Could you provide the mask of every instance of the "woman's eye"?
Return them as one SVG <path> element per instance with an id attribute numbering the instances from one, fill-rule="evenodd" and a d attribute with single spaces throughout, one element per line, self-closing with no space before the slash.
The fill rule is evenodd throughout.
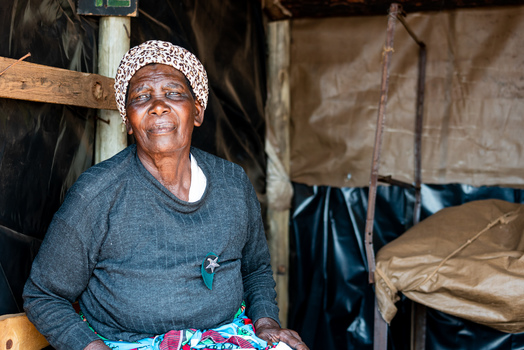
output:
<path id="1" fill-rule="evenodd" d="M 165 94 L 169 97 L 179 96 L 180 94 L 181 93 L 174 91 L 170 91 L 172 92 L 168 92 Z"/>
<path id="2" fill-rule="evenodd" d="M 149 95 L 147 94 L 141 94 L 139 95 L 138 95 L 132 100 L 139 101 L 148 99 Z"/>

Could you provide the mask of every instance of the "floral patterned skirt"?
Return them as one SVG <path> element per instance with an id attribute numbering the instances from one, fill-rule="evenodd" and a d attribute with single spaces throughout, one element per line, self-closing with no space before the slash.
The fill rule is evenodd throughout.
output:
<path id="1" fill-rule="evenodd" d="M 106 345 L 112 349 L 117 350 L 185 350 L 248 349 L 266 350 L 275 348 L 276 345 L 270 345 L 265 341 L 257 337 L 251 320 L 245 314 L 245 305 L 243 302 L 232 323 L 221 326 L 217 328 L 206 330 L 189 329 L 181 330 L 173 330 L 155 337 L 142 339 L 135 342 L 115 341 L 109 340 L 104 338 L 99 335 Z"/>

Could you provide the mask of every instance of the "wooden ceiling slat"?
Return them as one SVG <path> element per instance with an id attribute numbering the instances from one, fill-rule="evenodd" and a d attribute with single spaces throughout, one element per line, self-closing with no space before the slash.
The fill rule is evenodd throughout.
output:
<path id="1" fill-rule="evenodd" d="M 275 20 L 305 18 L 313 18 L 351 16 L 381 15 L 387 14 L 388 9 L 392 1 L 380 0 L 274 0 L 260 0 L 264 11 L 270 20 Z M 460 8 L 467 8 L 493 6 L 524 5 L 524 0 L 399 0 L 394 2 L 400 3 L 406 13 L 425 11 L 437 11 L 450 10 Z"/>

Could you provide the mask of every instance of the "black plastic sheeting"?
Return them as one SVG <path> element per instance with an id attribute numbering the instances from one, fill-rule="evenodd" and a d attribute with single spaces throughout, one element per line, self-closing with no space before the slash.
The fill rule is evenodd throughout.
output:
<path id="1" fill-rule="evenodd" d="M 210 96 L 203 126 L 194 131 L 193 145 L 233 161 L 243 166 L 259 194 L 265 193 L 264 114 L 265 92 L 265 41 L 260 4 L 256 0 L 242 1 L 225 1 L 158 0 L 139 2 L 139 16 L 131 20 L 131 46 L 152 39 L 166 40 L 185 47 L 192 51 L 201 59 L 207 70 L 210 83 Z M 21 293 L 33 258 L 55 211 L 59 208 L 67 190 L 84 170 L 93 165 L 96 110 L 65 106 L 6 99 L 0 100 L 0 314 L 22 312 Z M 96 74 L 98 39 L 98 17 L 76 15 L 72 7 L 77 1 L 61 0 L 2 0 L 0 4 L 0 56 L 17 59 L 31 52 L 30 62 Z"/>
<path id="2" fill-rule="evenodd" d="M 310 349 L 372 349 L 373 331 L 374 294 L 367 280 L 368 272 L 364 246 L 364 236 L 368 194 L 368 188 L 337 188 L 294 184 L 295 194 L 290 222 L 291 246 L 289 327 L 298 331 Z M 433 310 L 428 308 L 427 350 L 461 349 L 468 350 L 524 350 L 524 333 L 508 334 Z M 412 226 L 414 197 L 414 191 L 393 186 L 379 186 L 377 192 L 374 232 L 374 246 L 376 251 Z M 508 188 L 490 187 L 476 187 L 457 185 L 422 186 L 422 220 L 443 208 L 481 199 L 495 198 L 518 203 L 524 203 L 524 192 Z M 411 301 L 403 297 L 398 304 L 399 311 L 393 320 L 389 332 L 388 349 L 409 349 Z"/>
<path id="3" fill-rule="evenodd" d="M 22 307 L 22 293 L 25 279 L 21 278 L 15 278 L 15 276 L 25 276 L 30 269 L 32 260 L 34 259 L 40 245 L 40 241 L 31 237 L 16 232 L 0 226 L 0 235 L 1 239 L 0 250 L 0 315 L 6 314 L 23 312 Z"/>
<path id="4" fill-rule="evenodd" d="M 92 164 L 93 151 L 95 111 L 90 109 L 6 99 L 0 99 L 0 314 L 22 312 L 22 290 L 32 262 L 52 216 L 59 206 L 67 189 L 84 170 Z M 22 0 L 0 2 L 0 56 L 18 59 L 30 51 L 31 56 L 25 61 L 85 72 L 93 72 L 97 27 L 97 20 L 78 17 L 67 7 L 62 7 L 58 1 Z"/>
<path id="5" fill-rule="evenodd" d="M 0 225 L 32 237 L 42 239 L 53 214 L 59 206 L 67 189 L 86 168 L 92 164 L 95 111 L 88 109 L 7 99 L 0 99 Z M 75 16 L 70 9 L 60 7 L 58 1 L 22 0 L 0 2 L 0 56 L 18 59 L 30 51 L 31 56 L 25 61 L 85 72 L 93 72 L 97 24 L 93 19 Z"/>

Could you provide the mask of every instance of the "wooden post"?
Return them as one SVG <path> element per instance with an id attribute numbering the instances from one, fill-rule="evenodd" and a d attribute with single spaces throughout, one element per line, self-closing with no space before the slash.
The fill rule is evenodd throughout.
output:
<path id="1" fill-rule="evenodd" d="M 115 77 L 117 68 L 123 55 L 130 49 L 130 17 L 121 17 L 109 16 L 100 18 L 99 31 L 99 45 L 98 66 L 99 74 L 113 78 Z M 99 110 L 99 115 L 97 123 L 95 150 L 95 162 L 98 163 L 116 154 L 127 146 L 127 135 L 118 111 L 110 110 Z"/>
<path id="2" fill-rule="evenodd" d="M 268 23 L 268 98 L 266 106 L 266 118 L 267 124 L 266 147 L 272 147 L 285 172 L 289 175 L 290 159 L 289 130 L 290 104 L 289 79 L 290 43 L 290 27 L 289 20 Z M 289 256 L 289 209 L 282 209 L 282 204 L 276 208 L 272 203 L 268 203 L 268 220 L 269 228 L 268 237 L 271 256 L 271 262 L 276 283 L 277 299 L 280 309 L 279 317 L 283 327 L 287 325 L 288 306 Z M 271 180 L 280 176 L 271 173 L 275 167 L 268 166 L 267 183 L 268 194 L 277 183 Z"/>

